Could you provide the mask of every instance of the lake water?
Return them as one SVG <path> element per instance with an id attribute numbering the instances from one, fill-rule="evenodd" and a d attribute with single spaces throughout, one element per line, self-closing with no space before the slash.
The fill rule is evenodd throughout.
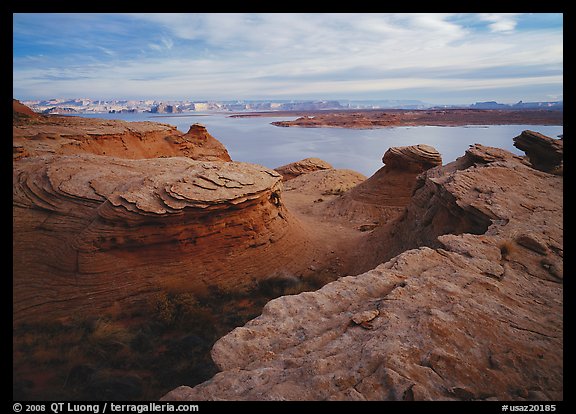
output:
<path id="1" fill-rule="evenodd" d="M 554 138 L 563 133 L 563 126 L 519 125 L 470 126 L 466 127 L 437 127 L 431 126 L 364 129 L 277 127 L 269 124 L 274 121 L 296 119 L 288 117 L 270 117 L 232 118 L 227 114 L 198 114 L 167 116 L 146 113 L 106 114 L 86 114 L 81 116 L 132 121 L 152 121 L 174 125 L 181 131 L 186 132 L 191 124 L 200 123 L 206 126 L 209 133 L 225 145 L 233 160 L 254 163 L 273 168 L 309 157 L 318 157 L 330 163 L 336 168 L 345 168 L 355 170 L 367 176 L 371 175 L 383 165 L 380 159 L 389 147 L 422 144 L 431 145 L 441 153 L 444 165 L 463 155 L 467 148 L 475 143 L 502 148 L 519 155 L 525 154 L 513 146 L 513 138 L 528 128 Z"/>

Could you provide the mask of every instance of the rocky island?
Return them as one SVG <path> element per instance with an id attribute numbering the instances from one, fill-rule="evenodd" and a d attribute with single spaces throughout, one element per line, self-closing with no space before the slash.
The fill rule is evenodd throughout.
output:
<path id="1" fill-rule="evenodd" d="M 273 121 L 273 125 L 281 127 L 325 127 L 358 128 L 363 129 L 374 128 L 408 126 L 449 126 L 482 125 L 526 124 L 537 125 L 563 125 L 563 111 L 555 110 L 539 110 L 453 109 L 431 109 L 429 110 L 367 110 L 339 111 L 333 110 L 321 112 L 297 113 L 284 113 L 288 116 L 300 116 L 296 119 L 291 121 Z M 271 116 L 266 113 L 260 113 L 256 116 Z"/>
<path id="2" fill-rule="evenodd" d="M 14 100 L 13 133 L 13 260 L 14 398 L 213 400 L 562 400 L 563 394 L 563 142 L 527 130 L 514 141 L 527 154 L 524 158 L 497 148 L 473 145 L 456 161 L 443 166 L 441 154 L 427 144 L 390 148 L 383 156 L 384 166 L 370 178 L 350 170 L 336 169 L 320 159 L 307 159 L 273 169 L 231 160 L 224 146 L 201 125 L 192 125 L 186 135 L 170 125 L 36 115 Z"/>

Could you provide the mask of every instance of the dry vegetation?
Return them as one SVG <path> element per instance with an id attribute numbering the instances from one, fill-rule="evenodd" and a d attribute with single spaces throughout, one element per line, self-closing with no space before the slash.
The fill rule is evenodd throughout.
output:
<path id="1" fill-rule="evenodd" d="M 75 316 L 52 322 L 19 325 L 14 328 L 13 341 L 13 398 L 19 400 L 154 400 L 175 387 L 184 384 L 193 386 L 210 378 L 218 371 L 208 354 L 215 341 L 234 328 L 259 315 L 262 307 L 272 298 L 316 289 L 333 280 L 328 273 L 319 273 L 305 280 L 289 274 L 275 274 L 259 282 L 254 282 L 250 289 L 236 291 L 211 288 L 201 292 L 189 292 L 177 281 L 168 280 L 149 302 L 144 311 L 127 313 L 118 301 L 98 318 Z"/>

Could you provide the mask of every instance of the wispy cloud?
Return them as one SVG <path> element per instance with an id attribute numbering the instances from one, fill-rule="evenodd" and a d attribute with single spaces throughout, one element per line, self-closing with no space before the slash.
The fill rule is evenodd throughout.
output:
<path id="1" fill-rule="evenodd" d="M 489 27 L 491 31 L 496 32 L 512 32 L 516 28 L 517 24 L 518 13 L 506 13 L 502 14 L 490 13 L 483 13 L 478 17 L 482 20 L 489 22 Z"/>
<path id="2" fill-rule="evenodd" d="M 546 84 L 554 96 L 562 87 L 562 68 L 563 56 L 561 15 L 546 15 L 546 28 L 538 27 L 539 15 L 506 14 L 193 14 L 47 15 L 14 15 L 14 94 L 18 96 L 49 94 L 43 96 L 103 96 L 223 99 L 281 97 L 347 97 L 378 93 L 387 98 L 402 98 L 402 94 L 426 91 L 426 98 L 441 101 L 443 90 L 480 90 L 484 87 L 501 94 L 500 100 L 521 99 L 528 100 L 528 96 L 506 96 L 506 88 L 517 94 L 519 89 L 535 90 Z"/>

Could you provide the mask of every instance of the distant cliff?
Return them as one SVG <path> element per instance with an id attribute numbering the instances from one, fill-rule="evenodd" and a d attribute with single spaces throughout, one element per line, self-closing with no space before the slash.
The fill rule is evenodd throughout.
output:
<path id="1" fill-rule="evenodd" d="M 178 107 L 179 106 L 164 104 L 162 103 L 155 106 L 153 106 L 150 110 L 151 113 L 171 113 L 169 114 L 176 113 L 181 113 L 182 109 Z"/>

